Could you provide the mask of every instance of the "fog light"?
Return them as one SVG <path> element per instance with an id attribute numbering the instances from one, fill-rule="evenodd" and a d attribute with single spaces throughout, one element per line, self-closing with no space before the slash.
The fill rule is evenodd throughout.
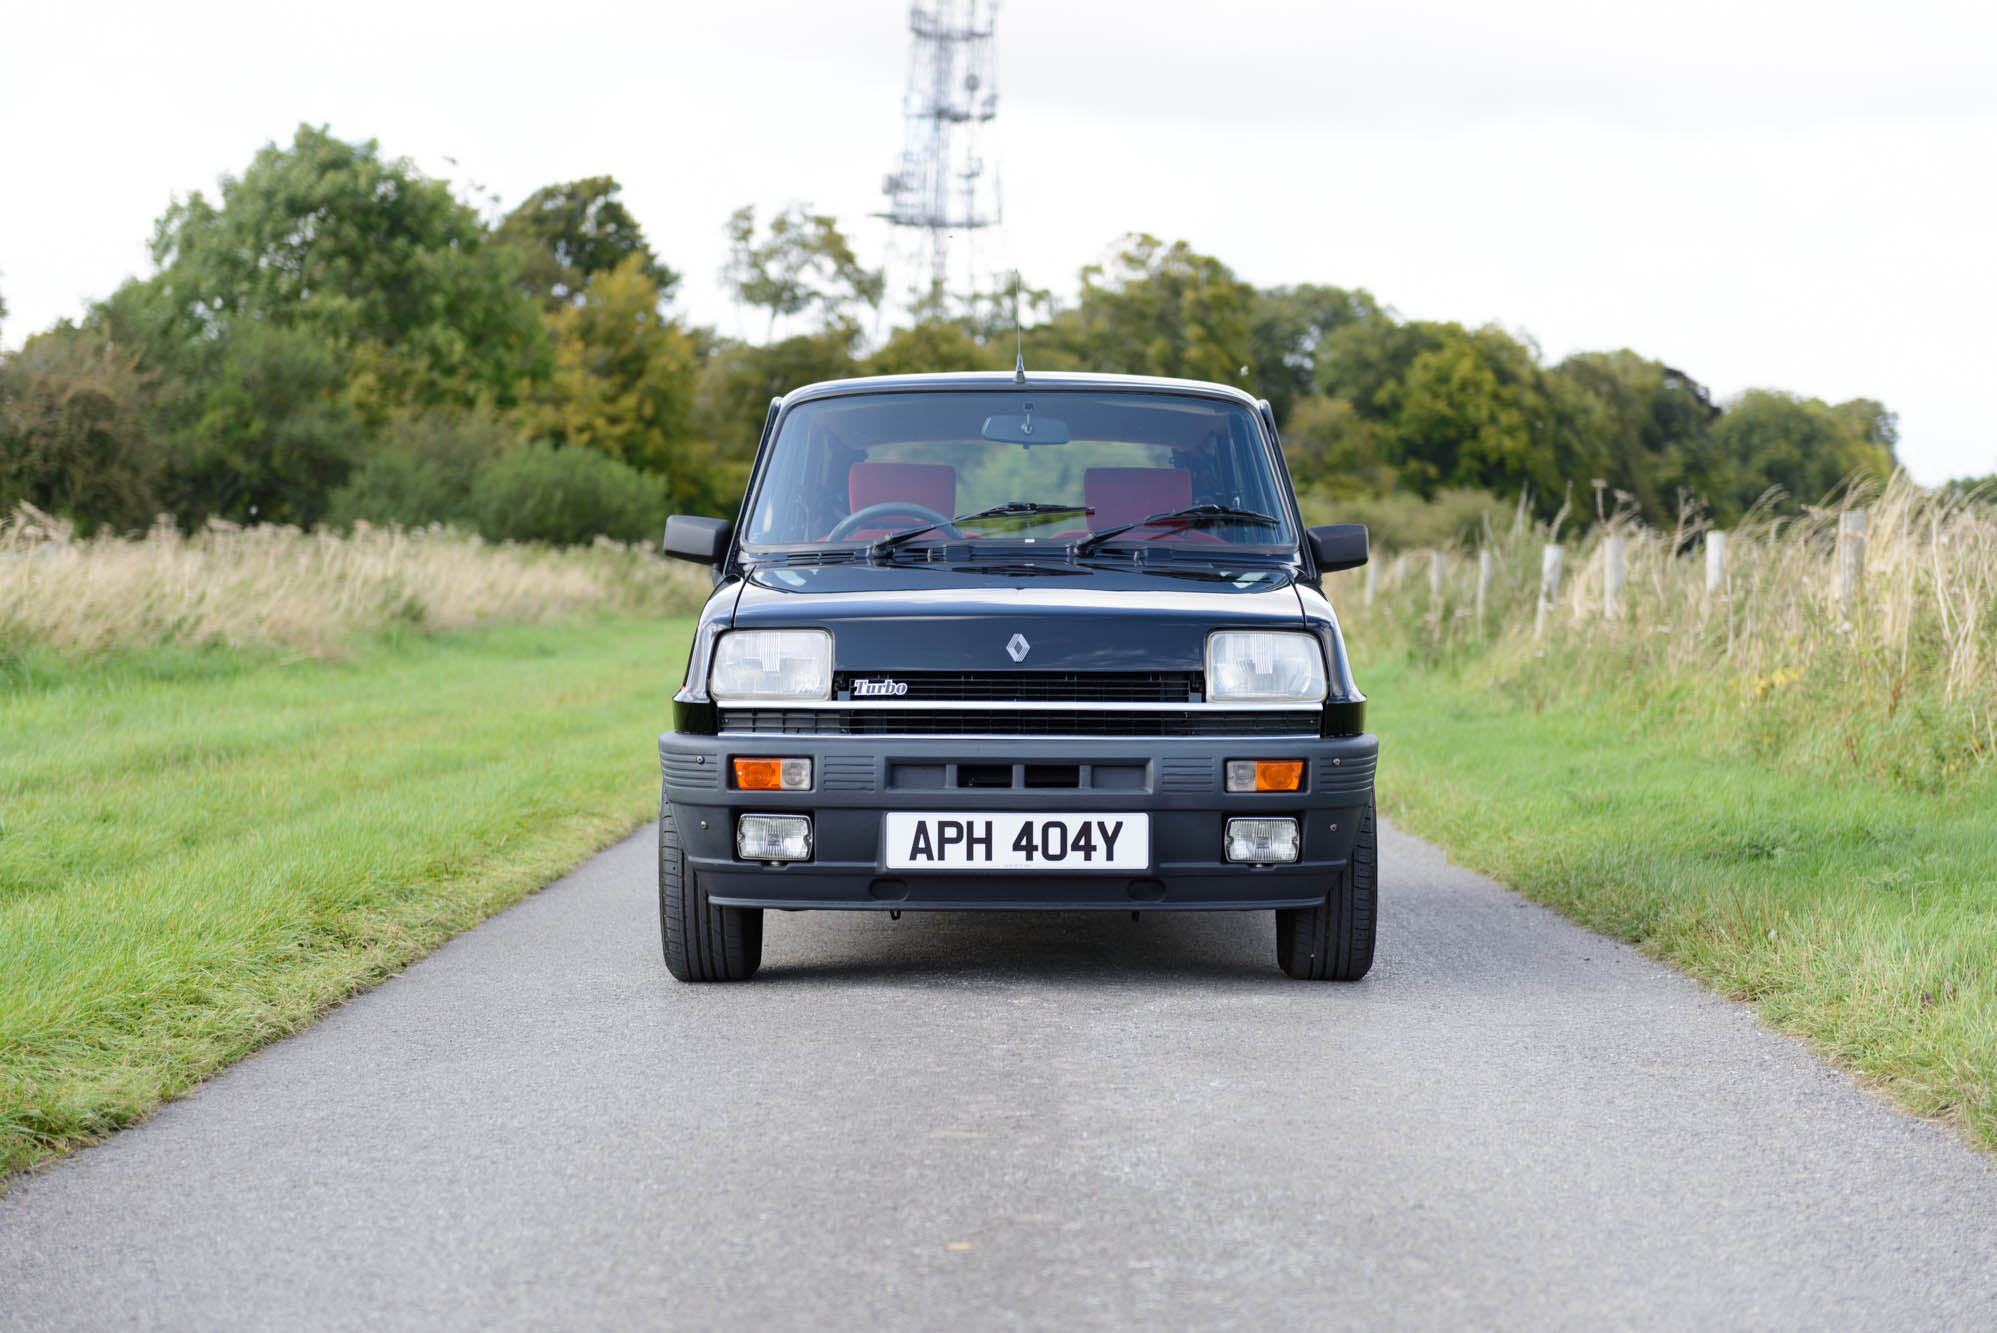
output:
<path id="1" fill-rule="evenodd" d="M 735 785 L 741 790 L 809 790 L 812 782 L 812 761 L 808 758 L 738 757 L 733 759 Z"/>
<path id="2" fill-rule="evenodd" d="M 1272 819 L 1229 819 L 1226 823 L 1226 859 L 1231 862 L 1262 863 L 1292 862 L 1298 859 L 1299 840 L 1297 820 L 1289 818 Z"/>
<path id="3" fill-rule="evenodd" d="M 1225 765 L 1225 789 L 1231 793 L 1262 792 L 1292 792 L 1300 790 L 1304 764 L 1302 760 L 1228 760 Z"/>
<path id="4" fill-rule="evenodd" d="M 809 860 L 812 852 L 812 829 L 809 817 L 800 815 L 743 815 L 738 819 L 737 852 L 740 859 L 760 862 Z"/>

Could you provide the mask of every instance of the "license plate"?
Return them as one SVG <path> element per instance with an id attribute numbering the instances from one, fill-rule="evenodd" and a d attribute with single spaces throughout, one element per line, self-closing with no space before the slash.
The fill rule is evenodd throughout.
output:
<path id="1" fill-rule="evenodd" d="M 1143 870 L 1150 866 L 1149 816 L 1141 813 L 1058 816 L 1041 814 L 890 812 L 884 818 L 884 864 L 889 869 L 997 869 L 1022 871 Z"/>

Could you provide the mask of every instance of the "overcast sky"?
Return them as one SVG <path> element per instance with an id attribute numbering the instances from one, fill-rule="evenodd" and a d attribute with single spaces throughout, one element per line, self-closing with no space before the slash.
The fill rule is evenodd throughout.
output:
<path id="1" fill-rule="evenodd" d="M 980 248 L 1036 284 L 1072 292 L 1075 271 L 1131 229 L 1189 241 L 1258 285 L 1312 281 L 1367 288 L 1407 317 L 1497 323 L 1534 339 L 1547 357 L 1625 345 L 1686 370 L 1724 396 L 1762 385 L 1828 398 L 1878 397 L 1901 416 L 1901 457 L 1920 481 L 1997 471 L 1997 5 L 1947 0 L 1862 5 L 1829 0 L 1688 0 L 1644 7 L 1593 0 L 1150 1 L 1004 0 L 998 14 L 999 111 L 986 152 L 1002 175 L 1006 222 Z M 9 126 L 0 183 L 0 280 L 7 346 L 147 270 L 144 239 L 171 197 L 243 169 L 259 146 L 309 121 L 514 204 L 541 183 L 612 173 L 665 261 L 686 274 L 679 307 L 693 321 L 759 334 L 722 293 L 723 223 L 734 207 L 805 201 L 842 217 L 871 258 L 886 253 L 880 179 L 899 159 L 908 10 L 897 0 L 430 5 L 362 0 L 333 5 L 0 2 L 0 103 Z"/>

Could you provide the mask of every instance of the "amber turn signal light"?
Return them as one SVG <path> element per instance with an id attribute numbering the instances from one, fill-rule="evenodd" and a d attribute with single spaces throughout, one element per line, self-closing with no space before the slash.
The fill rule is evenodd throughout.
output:
<path id="1" fill-rule="evenodd" d="M 732 760 L 735 784 L 738 789 L 768 791 L 809 789 L 811 785 L 811 760 L 807 758 L 749 758 L 737 757 Z"/>
<path id="2" fill-rule="evenodd" d="M 1293 760 L 1231 760 L 1226 763 L 1226 789 L 1230 792 L 1294 792 L 1300 790 L 1305 761 Z"/>

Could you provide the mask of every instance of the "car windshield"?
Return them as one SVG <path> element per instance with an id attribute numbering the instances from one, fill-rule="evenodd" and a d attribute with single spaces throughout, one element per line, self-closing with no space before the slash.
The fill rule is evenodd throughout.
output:
<path id="1" fill-rule="evenodd" d="M 1109 552 L 1158 544 L 1187 555 L 1294 549 L 1295 539 L 1264 436 L 1253 410 L 1233 402 L 1188 394 L 1021 389 L 863 393 L 810 400 L 786 412 L 752 500 L 744 540 L 747 551 L 859 546 L 881 555 L 947 541 L 993 543 L 1016 553 L 1024 547 L 1048 546 Z"/>

